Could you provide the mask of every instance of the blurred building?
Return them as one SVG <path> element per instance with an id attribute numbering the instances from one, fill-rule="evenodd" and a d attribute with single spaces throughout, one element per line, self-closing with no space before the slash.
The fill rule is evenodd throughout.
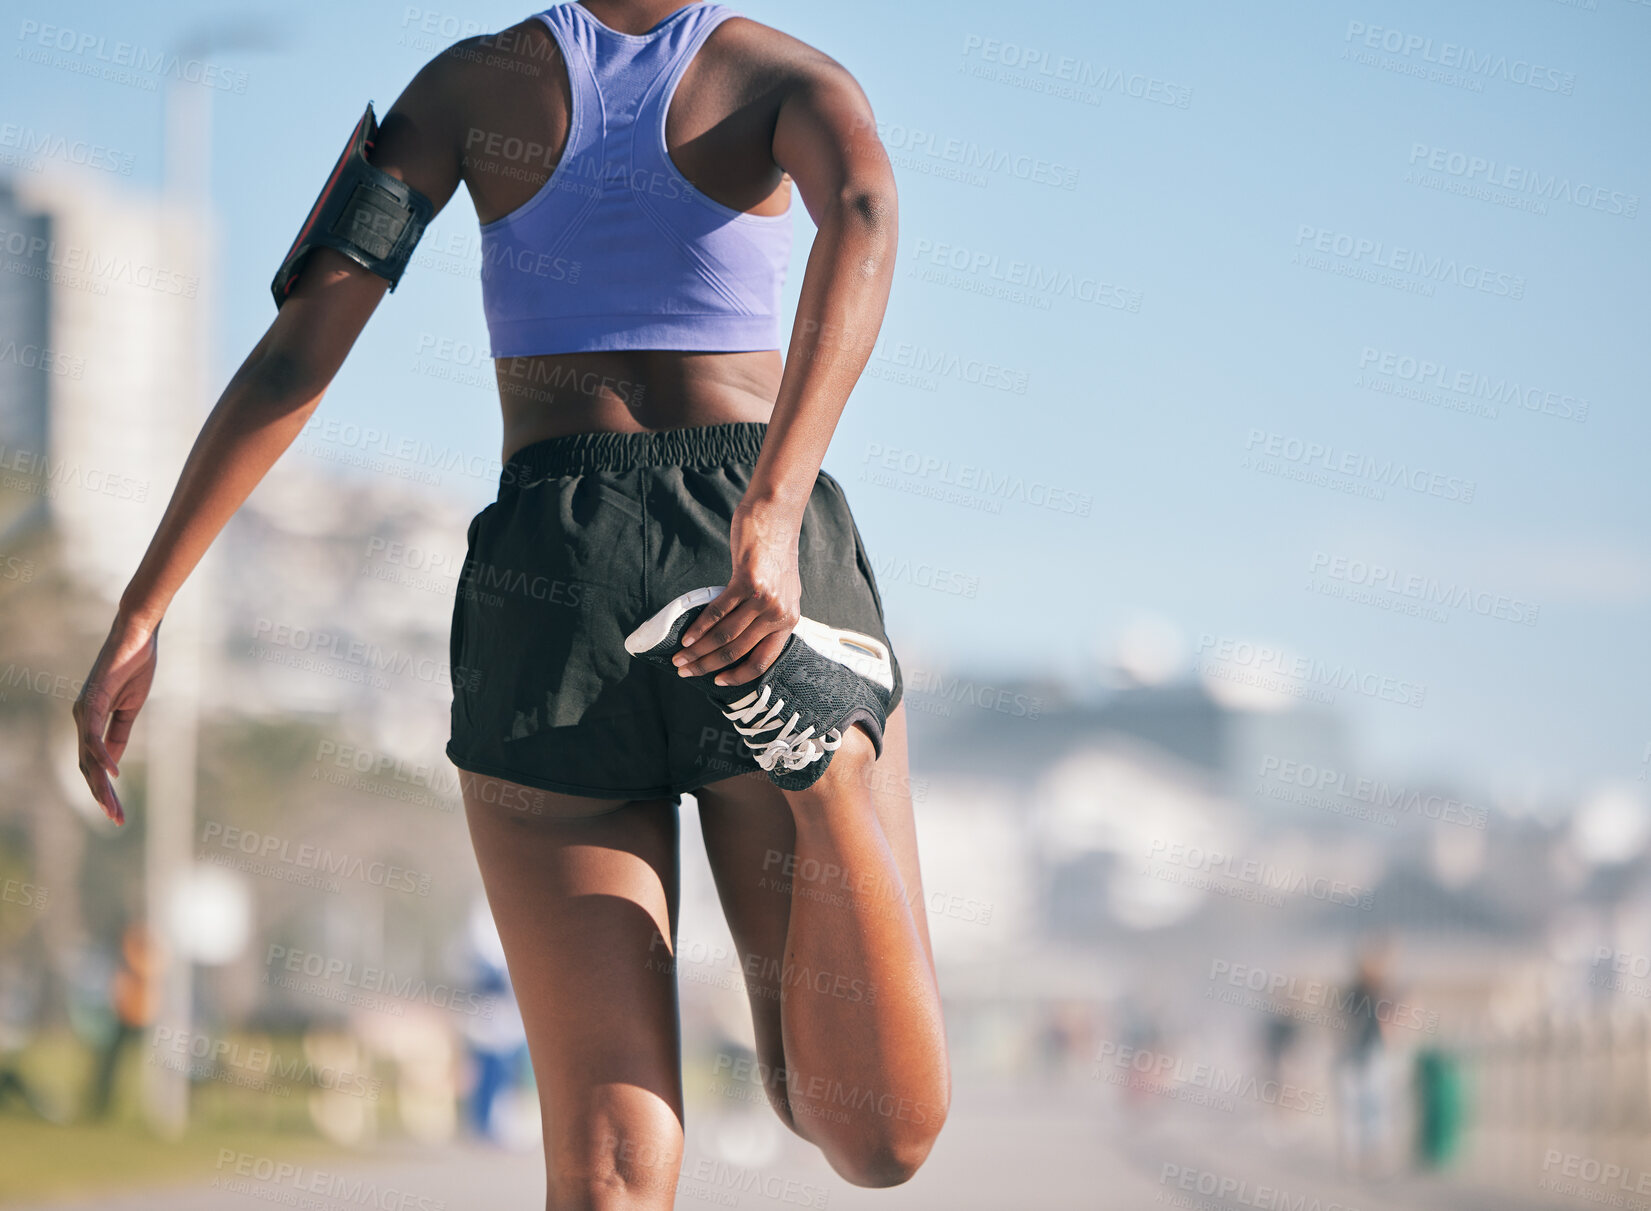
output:
<path id="1" fill-rule="evenodd" d="M 325 466 L 325 442 L 307 435 L 298 440 L 230 523 L 220 543 L 223 574 L 210 639 L 222 659 L 219 683 L 208 690 L 208 704 L 217 711 L 248 716 L 343 716 L 353 741 L 383 756 L 447 768 L 442 752 L 447 736 L 451 691 L 449 629 L 457 579 L 464 558 L 469 509 L 447 485 L 419 484 L 386 474 L 339 475 Z"/>
<path id="2" fill-rule="evenodd" d="M 1186 680 L 1122 688 L 1095 699 L 1078 698 L 1049 683 L 1000 687 L 993 700 L 1026 703 L 1025 709 L 1015 711 L 950 708 L 925 714 L 925 736 L 945 752 L 949 768 L 1021 780 L 1038 777 L 1055 759 L 1101 736 L 1131 737 L 1213 780 L 1230 794 L 1248 794 L 1267 759 L 1341 770 L 1350 768 L 1351 756 L 1344 718 L 1329 708 L 1307 704 L 1289 704 L 1280 709 L 1257 709 L 1224 701 L 1201 680 Z"/>
<path id="3" fill-rule="evenodd" d="M 5 341 L 18 340 L 0 367 L 0 440 L 6 447 L 5 515 L 11 522 L 47 522 L 60 534 L 68 567 L 91 590 L 113 601 L 123 588 L 162 514 L 169 491 L 202 418 L 194 371 L 206 338 L 201 292 L 212 239 L 211 222 L 187 207 L 105 179 L 108 174 L 64 171 L 0 186 L 0 306 L 5 314 Z"/>
<path id="4" fill-rule="evenodd" d="M 9 182 L 0 181 L 0 442 L 6 447 L 0 465 L 9 468 L 20 451 L 26 458 L 45 451 L 48 439 L 49 389 L 52 356 L 49 285 L 44 274 L 35 272 L 29 249 L 50 243 L 52 230 L 51 218 L 22 204 Z M 34 497 L 7 492 L 3 498 L 5 522 L 42 501 Z"/>

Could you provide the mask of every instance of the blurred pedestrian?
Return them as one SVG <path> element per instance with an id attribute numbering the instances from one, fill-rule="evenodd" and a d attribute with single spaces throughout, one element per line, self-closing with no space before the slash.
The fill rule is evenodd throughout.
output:
<path id="1" fill-rule="evenodd" d="M 484 897 L 478 896 L 472 908 L 468 938 L 475 978 L 473 991 L 491 1008 L 491 1013 L 466 1016 L 460 1024 L 473 1068 L 473 1083 L 467 1099 L 466 1118 L 475 1134 L 494 1143 L 509 1142 L 496 1113 L 500 1096 L 511 1087 L 526 1058 L 526 1030 L 509 978 L 502 942 Z"/>
<path id="2" fill-rule="evenodd" d="M 1282 1084 L 1285 1062 L 1294 1049 L 1300 1034 L 1299 1022 L 1289 1014 L 1273 1011 L 1264 1018 L 1261 1041 L 1264 1079 L 1275 1085 Z M 1282 1109 L 1282 1102 L 1274 1104 Z"/>
<path id="3" fill-rule="evenodd" d="M 113 1013 L 113 1025 L 99 1051 L 88 1098 L 87 1113 L 93 1119 L 108 1117 L 120 1058 L 131 1042 L 153 1021 L 157 1007 L 159 957 L 152 937 L 144 923 L 139 920 L 129 923 L 122 934 L 120 962 L 110 983 L 110 1007 Z"/>
<path id="4" fill-rule="evenodd" d="M 1346 1037 L 1336 1062 L 1337 1084 L 1341 1114 L 1342 1163 L 1345 1172 L 1363 1179 L 1381 1175 L 1389 1164 L 1393 1109 L 1391 1065 L 1384 1033 L 1384 1006 L 1391 1000 L 1388 985 L 1389 948 L 1385 942 L 1365 945 L 1357 960 L 1355 978 L 1342 995 Z"/>

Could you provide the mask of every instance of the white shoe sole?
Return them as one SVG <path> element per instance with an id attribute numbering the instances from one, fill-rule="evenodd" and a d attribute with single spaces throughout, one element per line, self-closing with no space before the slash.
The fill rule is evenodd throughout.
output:
<path id="1" fill-rule="evenodd" d="M 800 619 L 793 632 L 823 656 L 849 668 L 865 679 L 880 685 L 891 694 L 893 689 L 893 670 L 887 646 L 874 638 L 862 633 L 832 627 L 805 617 Z"/>
<path id="2" fill-rule="evenodd" d="M 794 633 L 818 653 L 848 668 L 892 693 L 893 687 L 892 663 L 887 645 L 866 634 L 838 628 L 804 617 L 794 626 Z M 683 613 L 713 601 L 725 586 L 707 586 L 679 596 L 634 630 L 625 640 L 625 649 L 633 656 L 649 651 L 664 640 Z"/>
<path id="3" fill-rule="evenodd" d="M 651 650 L 666 638 L 678 618 L 685 612 L 708 603 L 719 595 L 725 586 L 707 586 L 684 594 L 672 601 L 638 627 L 626 638 L 624 646 L 628 653 L 635 656 Z"/>

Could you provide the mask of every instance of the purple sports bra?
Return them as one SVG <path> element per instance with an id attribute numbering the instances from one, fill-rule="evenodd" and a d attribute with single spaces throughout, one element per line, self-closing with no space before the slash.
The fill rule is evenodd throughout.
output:
<path id="1" fill-rule="evenodd" d="M 494 357 L 625 349 L 732 351 L 779 349 L 780 298 L 791 254 L 792 213 L 760 217 L 730 208 L 696 189 L 676 168 L 666 151 L 665 122 L 671 97 L 694 52 L 723 20 L 738 14 L 723 4 L 702 0 L 680 8 L 643 35 L 614 32 L 577 3 L 562 3 L 537 14 L 557 41 L 567 66 L 572 102 L 566 147 L 546 184 L 516 211 L 480 227 L 484 308 Z"/>

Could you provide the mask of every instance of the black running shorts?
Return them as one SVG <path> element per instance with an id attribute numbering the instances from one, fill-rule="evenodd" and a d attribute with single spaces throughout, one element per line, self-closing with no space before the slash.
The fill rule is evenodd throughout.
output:
<path id="1" fill-rule="evenodd" d="M 732 515 L 749 484 L 767 425 L 735 423 L 639 434 L 585 433 L 549 439 L 522 448 L 502 469 L 497 499 L 472 519 L 451 622 L 450 655 L 454 691 L 448 757 L 461 769 L 555 792 L 614 799 L 669 797 L 758 768 L 734 727 L 689 680 L 628 655 L 626 634 L 675 598 L 693 588 L 726 584 L 731 575 L 729 532 Z M 802 614 L 831 626 L 863 632 L 886 643 L 882 606 L 869 559 L 839 483 L 822 471 L 807 506 L 798 542 Z M 901 697 L 901 674 L 894 660 L 894 707 Z"/>

